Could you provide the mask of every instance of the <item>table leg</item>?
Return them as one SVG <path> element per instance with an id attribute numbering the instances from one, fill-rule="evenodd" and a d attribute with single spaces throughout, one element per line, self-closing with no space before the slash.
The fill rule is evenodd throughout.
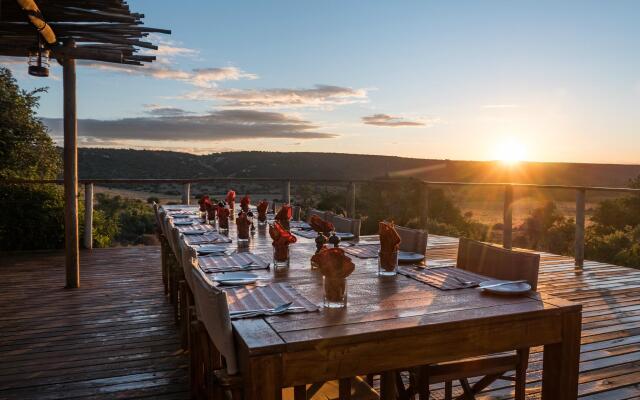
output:
<path id="1" fill-rule="evenodd" d="M 562 321 L 562 342 L 544 346 L 543 371 L 542 394 L 542 399 L 549 400 L 577 400 L 580 350 L 581 322 L 581 306 L 574 310 L 564 313 Z"/>
<path id="2" fill-rule="evenodd" d="M 248 361 L 247 369 L 243 371 L 245 381 L 244 396 L 245 400 L 282 400 L 282 375 L 282 361 L 280 356 L 274 355 L 270 356 L 256 357 L 250 357 Z"/>

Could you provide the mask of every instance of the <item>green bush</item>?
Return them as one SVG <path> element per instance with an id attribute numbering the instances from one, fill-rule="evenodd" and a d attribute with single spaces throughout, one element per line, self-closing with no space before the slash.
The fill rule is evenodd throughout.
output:
<path id="1" fill-rule="evenodd" d="M 0 250 L 16 250 L 49 249 L 64 247 L 64 200 L 61 188 L 51 185 L 26 186 L 22 185 L 0 185 Z"/>

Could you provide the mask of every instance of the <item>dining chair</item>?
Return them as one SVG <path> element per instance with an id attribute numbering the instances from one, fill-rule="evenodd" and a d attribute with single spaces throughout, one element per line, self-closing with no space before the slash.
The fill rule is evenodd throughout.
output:
<path id="1" fill-rule="evenodd" d="M 182 347 L 186 352 L 190 348 L 189 344 L 190 332 L 189 332 L 192 320 L 189 309 L 194 305 L 193 294 L 191 288 L 194 284 L 192 277 L 191 269 L 198 268 L 198 264 L 197 251 L 183 240 L 180 241 L 181 253 L 181 263 L 183 271 L 184 280 L 180 282 L 179 289 L 179 305 L 181 341 Z"/>
<path id="2" fill-rule="evenodd" d="M 359 239 L 360 235 L 361 225 L 361 219 L 355 219 L 344 217 L 334 214 L 330 214 L 328 217 L 328 221 L 334 225 L 336 232 L 340 232 L 351 233 L 355 236 L 355 239 Z"/>
<path id="3" fill-rule="evenodd" d="M 159 204 L 153 201 L 153 207 L 156 223 L 156 234 L 158 239 L 160 243 L 161 251 L 161 270 L 164 293 L 166 296 L 169 292 L 168 287 L 167 252 L 169 251 L 168 244 L 164 230 L 163 224 L 164 214 L 161 214 Z"/>
<path id="4" fill-rule="evenodd" d="M 297 205 L 296 206 L 292 206 L 292 220 L 295 221 L 300 221 L 301 215 L 301 206 Z"/>
<path id="5" fill-rule="evenodd" d="M 244 384 L 238 370 L 238 364 L 226 294 L 214 286 L 205 273 L 195 266 L 190 269 L 196 317 L 192 323 L 191 332 L 190 363 L 193 397 L 216 400 L 225 398 L 225 394 L 233 400 L 242 400 Z M 378 394 L 359 377 L 327 382 L 302 385 L 292 388 L 284 388 L 282 392 L 282 400 L 379 400 Z"/>
<path id="6" fill-rule="evenodd" d="M 399 226 L 394 226 L 401 240 L 399 250 L 403 251 L 421 254 L 426 254 L 428 234 L 424 230 L 408 228 Z"/>
<path id="7" fill-rule="evenodd" d="M 515 381 L 515 400 L 525 400 L 526 374 L 529 356 L 529 348 L 522 348 L 513 351 L 426 366 L 412 371 L 418 376 L 414 382 L 428 382 L 427 387 L 418 388 L 414 391 L 420 395 L 420 400 L 428 399 L 429 393 L 428 384 L 445 382 L 445 400 L 451 400 L 453 396 L 452 392 L 453 380 L 459 380 L 463 391 L 459 399 L 474 399 L 475 395 L 498 379 L 511 381 Z M 539 254 L 505 249 L 501 247 L 465 238 L 460 238 L 456 267 L 492 278 L 504 280 L 526 280 L 535 291 L 537 286 L 540 258 Z M 472 385 L 467 380 L 473 377 L 482 377 Z M 515 376 L 510 376 L 505 375 L 511 371 L 515 371 Z"/>
<path id="8" fill-rule="evenodd" d="M 179 325 L 181 318 L 181 310 L 180 301 L 181 295 L 180 291 L 181 281 L 185 280 L 182 264 L 182 248 L 181 246 L 182 240 L 180 231 L 172 224 L 170 236 L 170 241 L 174 250 L 174 257 L 171 264 L 169 276 L 170 286 L 170 297 L 174 310 L 175 323 Z"/>
<path id="9" fill-rule="evenodd" d="M 319 210 L 312 208 L 311 208 L 306 212 L 307 222 L 309 222 L 312 215 L 316 215 L 324 220 L 329 220 L 330 216 L 334 214 L 333 213 L 329 211 L 325 211 Z"/>

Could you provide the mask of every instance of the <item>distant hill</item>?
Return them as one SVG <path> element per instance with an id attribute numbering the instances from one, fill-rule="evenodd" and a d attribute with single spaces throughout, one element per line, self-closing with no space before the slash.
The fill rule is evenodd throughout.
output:
<path id="1" fill-rule="evenodd" d="M 234 152 L 205 155 L 201 156 L 178 152 L 116 149 L 79 148 L 79 178 L 190 178 L 223 177 L 274 177 L 366 179 L 389 176 L 412 176 L 434 181 L 514 182 L 527 183 L 605 186 L 625 186 L 631 178 L 640 175 L 640 165 L 523 162 L 513 167 L 507 167 L 499 162 L 461 161 L 405 158 L 401 157 L 327 153 Z"/>

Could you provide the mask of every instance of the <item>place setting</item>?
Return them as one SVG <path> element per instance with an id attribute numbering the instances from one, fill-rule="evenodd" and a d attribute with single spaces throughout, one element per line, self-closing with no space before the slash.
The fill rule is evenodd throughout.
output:
<path id="1" fill-rule="evenodd" d="M 237 252 L 229 255 L 226 250 L 221 253 L 211 253 L 198 257 L 198 261 L 201 269 L 205 272 L 210 273 L 235 272 L 238 271 L 261 270 L 269 269 L 271 264 L 263 259 L 261 256 L 248 252 Z"/>
<path id="2" fill-rule="evenodd" d="M 300 293 L 288 283 L 270 283 L 266 285 L 252 286 L 245 286 L 245 282 L 253 279 L 260 280 L 260 278 L 242 277 L 245 275 L 255 275 L 253 274 L 247 274 L 235 273 L 237 281 L 243 285 L 232 287 L 226 290 L 228 304 L 230 316 L 233 319 L 249 318 L 280 315 L 288 313 L 317 312 L 320 308 Z M 227 284 L 231 280 L 225 278 Z"/>

